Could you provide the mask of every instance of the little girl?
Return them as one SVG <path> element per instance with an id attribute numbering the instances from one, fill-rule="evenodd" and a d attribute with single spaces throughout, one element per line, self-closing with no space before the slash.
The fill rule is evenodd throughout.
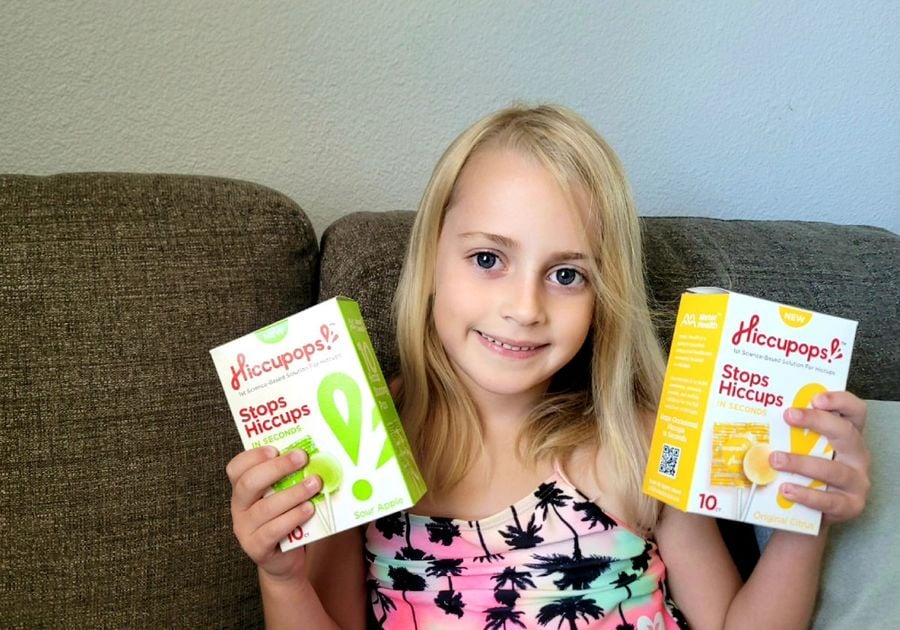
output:
<path id="1" fill-rule="evenodd" d="M 270 627 L 361 628 L 368 622 L 386 628 L 519 628 L 548 627 L 631 629 L 708 628 L 802 628 L 810 621 L 828 523 L 854 518 L 863 509 L 868 488 L 868 452 L 861 436 L 866 414 L 864 402 L 844 391 L 820 395 L 811 408 L 786 411 L 785 422 L 824 434 L 837 452 L 833 461 L 773 452 L 772 467 L 826 481 L 827 491 L 784 484 L 780 491 L 791 500 L 825 512 L 820 536 L 776 531 L 747 583 L 743 585 L 712 519 L 663 507 L 640 491 L 664 365 L 646 301 L 639 223 L 621 165 L 603 139 L 579 116 L 560 107 L 508 108 L 477 122 L 455 140 L 437 164 L 418 211 L 394 304 L 402 372 L 394 387 L 398 408 L 430 492 L 414 508 L 283 554 L 277 542 L 312 516 L 319 478 L 267 497 L 270 485 L 307 462 L 303 452 L 277 453 L 269 446 L 238 454 L 226 468 L 233 487 L 231 506 L 235 535 L 258 567 L 266 622 Z"/>

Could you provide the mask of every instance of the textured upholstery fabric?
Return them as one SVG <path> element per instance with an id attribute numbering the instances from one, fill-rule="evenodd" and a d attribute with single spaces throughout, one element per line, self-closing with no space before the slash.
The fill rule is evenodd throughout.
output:
<path id="1" fill-rule="evenodd" d="M 868 400 L 867 424 L 864 430 L 871 453 L 870 479 L 872 484 L 865 511 L 860 517 L 850 522 L 832 526 L 824 555 L 822 577 L 811 627 L 815 630 L 855 628 L 877 628 L 893 625 L 897 608 L 895 588 L 900 581 L 900 564 L 896 560 L 896 550 L 900 544 L 900 531 L 897 526 L 900 521 L 900 461 L 896 456 L 900 449 L 900 401 Z M 760 547 L 764 548 L 774 530 L 759 526 L 757 533 Z"/>
<path id="2" fill-rule="evenodd" d="M 900 400 L 900 319 L 898 312 L 900 237 L 880 228 L 807 222 L 717 220 L 693 217 L 648 217 L 643 219 L 645 257 L 650 290 L 658 315 L 659 337 L 668 348 L 680 294 L 692 286 L 715 286 L 859 321 L 848 388 L 862 398 Z M 410 212 L 373 213 L 359 212 L 337 220 L 323 234 L 320 267 L 320 299 L 342 294 L 358 300 L 386 374 L 397 370 L 397 362 L 389 318 L 392 292 L 396 285 L 414 214 Z"/>
<path id="3" fill-rule="evenodd" d="M 871 479 L 872 487 L 865 512 L 856 521 L 832 527 L 825 554 L 822 579 L 812 630 L 891 627 L 896 621 L 894 617 L 899 608 L 895 587 L 900 583 L 900 565 L 896 551 L 900 545 L 900 501 L 900 460 L 896 457 L 900 449 L 900 401 L 868 401 L 868 416 L 865 430 L 872 453 Z"/>
<path id="4" fill-rule="evenodd" d="M 0 176 L 0 317 L 2 452 L 0 459 L 0 530 L 3 534 L 0 624 L 4 627 L 246 627 L 261 624 L 255 569 L 237 545 L 231 531 L 224 464 L 242 448 L 207 350 L 313 303 L 317 246 L 309 221 L 295 203 L 272 190 L 251 183 L 203 177 L 123 174 L 73 174 L 48 177 Z"/>
<path id="5" fill-rule="evenodd" d="M 382 370 L 388 378 L 400 371 L 391 316 L 393 292 L 396 287 L 409 239 L 414 213 L 406 210 L 380 213 L 361 212 L 348 215 L 336 221 L 325 230 L 321 241 L 319 300 L 323 301 L 340 294 L 358 301 L 371 339 L 381 362 Z"/>
<path id="6" fill-rule="evenodd" d="M 337 221 L 323 234 L 321 261 L 310 224 L 296 204 L 276 192 L 248 182 L 192 176 L 81 173 L 48 177 L 0 175 L 0 488 L 0 627 L 256 627 L 261 625 L 256 573 L 232 536 L 224 464 L 242 448 L 207 350 L 338 293 L 358 299 L 386 374 L 398 369 L 389 312 L 413 216 L 412 212 L 356 213 Z M 712 284 L 860 320 L 849 387 L 863 397 L 900 401 L 897 236 L 880 229 L 812 223 L 727 221 L 693 218 L 646 218 L 646 246 L 651 291 L 660 308 L 660 336 L 667 344 L 678 296 L 688 286 Z"/>
<path id="7" fill-rule="evenodd" d="M 668 348 L 680 293 L 691 286 L 717 286 L 754 296 L 859 321 L 847 389 L 866 399 L 900 400 L 900 313 L 897 308 L 900 288 L 900 237 L 886 230 L 864 226 L 844 226 L 827 223 L 782 221 L 732 221 L 684 217 L 674 218 L 644 218 L 645 248 L 650 288 L 663 314 L 660 326 L 662 339 Z"/>

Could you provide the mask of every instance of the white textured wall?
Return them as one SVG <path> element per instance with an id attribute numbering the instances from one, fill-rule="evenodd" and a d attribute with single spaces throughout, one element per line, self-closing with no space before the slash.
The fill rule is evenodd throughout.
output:
<path id="1" fill-rule="evenodd" d="M 617 148 L 631 176 L 642 214 L 691 214 L 730 218 L 785 218 L 873 224 L 900 232 L 900 129 L 897 122 L 900 73 L 900 5 L 894 0 L 858 2 L 724 2 L 718 1 L 492 2 L 236 2 L 232 1 L 138 2 L 84 1 L 3 2 L 0 21 L 0 171 L 41 174 L 85 170 L 204 173 L 253 180 L 285 192 L 309 212 L 319 233 L 333 218 L 353 210 L 414 209 L 435 160 L 456 133 L 482 115 L 513 100 L 562 102 L 582 112 Z"/>

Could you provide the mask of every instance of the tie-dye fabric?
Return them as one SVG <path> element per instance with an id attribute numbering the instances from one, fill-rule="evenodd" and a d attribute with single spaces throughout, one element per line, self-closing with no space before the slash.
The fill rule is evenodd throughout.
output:
<path id="1" fill-rule="evenodd" d="M 568 482 L 559 470 L 533 493 L 492 517 L 474 521 L 427 517 L 401 512 L 373 521 L 366 529 L 369 592 L 374 619 L 385 629 L 474 628 L 492 630 L 519 628 L 607 628 L 611 630 L 668 630 L 687 627 L 680 612 L 665 595 L 665 568 L 652 540 L 645 539 L 611 517 Z"/>

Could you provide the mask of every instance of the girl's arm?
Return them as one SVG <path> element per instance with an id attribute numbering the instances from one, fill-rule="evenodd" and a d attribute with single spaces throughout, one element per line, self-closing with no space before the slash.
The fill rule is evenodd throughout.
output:
<path id="1" fill-rule="evenodd" d="M 307 561 L 309 581 L 315 589 L 323 605 L 341 629 L 353 630 L 366 628 L 366 611 L 368 604 L 365 579 L 364 540 L 364 525 L 336 534 L 312 544 L 308 549 Z"/>
<path id="2" fill-rule="evenodd" d="M 823 525 L 818 537 L 779 530 L 774 533 L 749 580 L 742 586 L 713 519 L 666 508 L 657 531 L 657 540 L 667 568 L 673 598 L 694 628 L 806 628 L 813 612 L 823 552 L 829 523 L 852 519 L 862 511 L 869 488 L 869 454 L 861 435 L 866 415 L 865 402 L 846 392 L 832 392 L 815 398 L 812 409 L 788 410 L 784 416 L 788 424 L 823 434 L 833 446 L 836 454 L 833 460 L 778 453 L 770 456 L 773 467 L 824 481 L 828 484 L 827 490 L 816 490 L 785 483 L 780 489 L 790 500 L 823 511 Z"/>
<path id="3" fill-rule="evenodd" d="M 366 614 L 366 601 L 362 528 L 353 528 L 305 546 L 307 575 L 280 579 L 260 570 L 260 583 L 266 628 L 313 628 L 351 630 L 365 628 Z"/>
<path id="4" fill-rule="evenodd" d="M 747 583 L 743 585 L 713 519 L 702 515 L 685 513 L 666 507 L 657 534 L 660 552 L 666 565 L 671 595 L 694 629 L 768 628 L 807 628 L 814 605 L 825 535 L 813 536 L 783 531 L 775 532 Z"/>
<path id="5" fill-rule="evenodd" d="M 315 475 L 300 484 L 276 493 L 269 492 L 271 485 L 286 475 L 303 467 L 308 461 L 303 451 L 292 451 L 280 456 L 273 447 L 263 447 L 240 453 L 228 463 L 226 472 L 232 485 L 231 511 L 234 532 L 242 548 L 258 566 L 261 593 L 267 627 L 279 628 L 363 628 L 365 620 L 365 602 L 361 534 L 357 530 L 342 533 L 315 543 L 316 551 L 309 551 L 304 547 L 281 552 L 278 543 L 293 529 L 309 520 L 315 511 L 310 500 L 319 490 L 322 482 Z M 345 597 L 339 600 L 335 595 L 338 583 Z"/>

